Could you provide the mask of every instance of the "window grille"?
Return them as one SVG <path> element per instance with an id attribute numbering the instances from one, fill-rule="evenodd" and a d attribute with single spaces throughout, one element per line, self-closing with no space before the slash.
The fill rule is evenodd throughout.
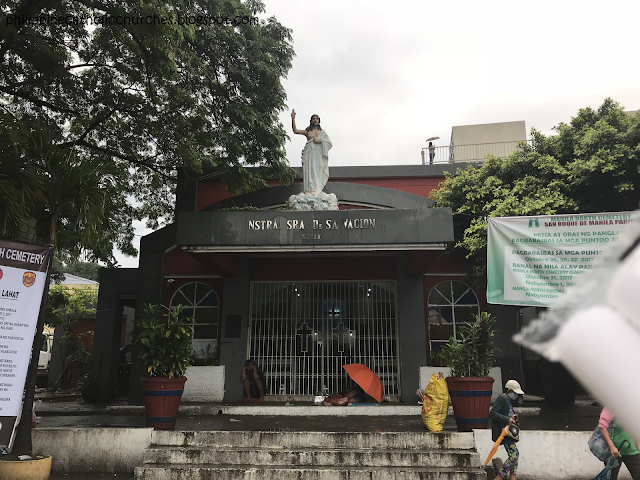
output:
<path id="1" fill-rule="evenodd" d="M 219 302 L 218 297 L 214 290 L 209 286 L 200 282 L 193 282 L 184 285 L 178 289 L 171 299 L 170 306 L 174 307 L 182 304 L 184 308 L 181 315 L 194 318 L 194 329 L 192 341 L 196 357 L 203 358 L 210 356 L 217 347 L 219 316 Z"/>
<path id="2" fill-rule="evenodd" d="M 479 314 L 479 306 L 477 297 L 471 287 L 460 281 L 449 280 L 438 283 L 431 291 L 428 298 L 428 315 L 430 350 L 431 360 L 435 361 L 435 356 L 440 350 L 444 344 L 448 343 L 450 337 L 458 340 L 459 327 L 474 322 L 474 316 Z"/>
<path id="3" fill-rule="evenodd" d="M 361 363 L 372 369 L 380 378 L 383 384 L 383 396 L 393 400 L 399 395 L 398 354 L 395 282 L 391 281 L 374 282 L 251 282 L 250 356 L 264 372 L 269 395 L 308 396 L 340 392 L 348 386 L 350 381 L 342 366 L 351 363 Z"/>

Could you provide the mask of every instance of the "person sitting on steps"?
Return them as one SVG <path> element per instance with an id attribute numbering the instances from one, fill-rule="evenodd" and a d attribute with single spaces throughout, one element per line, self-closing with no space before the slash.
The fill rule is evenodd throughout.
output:
<path id="1" fill-rule="evenodd" d="M 242 379 L 244 392 L 243 393 L 243 403 L 264 403 L 264 375 L 252 359 L 246 361 L 242 371 Z"/>

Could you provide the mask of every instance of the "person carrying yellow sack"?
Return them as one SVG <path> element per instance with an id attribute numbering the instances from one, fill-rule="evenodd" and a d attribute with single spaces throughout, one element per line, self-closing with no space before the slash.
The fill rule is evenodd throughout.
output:
<path id="1" fill-rule="evenodd" d="M 443 373 L 438 374 L 433 374 L 423 394 L 423 399 L 421 416 L 425 427 L 432 432 L 441 432 L 447 416 L 449 401 L 449 393 Z"/>

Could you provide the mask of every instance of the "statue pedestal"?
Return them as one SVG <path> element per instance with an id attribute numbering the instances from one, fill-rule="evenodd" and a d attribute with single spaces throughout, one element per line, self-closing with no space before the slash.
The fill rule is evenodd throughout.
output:
<path id="1" fill-rule="evenodd" d="M 287 202 L 287 208 L 291 210 L 307 211 L 320 210 L 338 210 L 338 201 L 335 194 L 328 194 L 324 192 L 320 192 L 318 193 L 302 193 L 290 196 Z"/>

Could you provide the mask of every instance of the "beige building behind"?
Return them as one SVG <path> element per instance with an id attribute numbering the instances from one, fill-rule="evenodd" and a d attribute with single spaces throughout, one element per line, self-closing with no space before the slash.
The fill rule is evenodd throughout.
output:
<path id="1" fill-rule="evenodd" d="M 506 157 L 517 148 L 519 142 L 528 140 L 525 121 L 506 122 L 459 126 L 452 127 L 452 131 L 450 151 L 450 163 L 467 162 L 476 162 L 483 161 L 489 154 L 501 157 Z"/>

